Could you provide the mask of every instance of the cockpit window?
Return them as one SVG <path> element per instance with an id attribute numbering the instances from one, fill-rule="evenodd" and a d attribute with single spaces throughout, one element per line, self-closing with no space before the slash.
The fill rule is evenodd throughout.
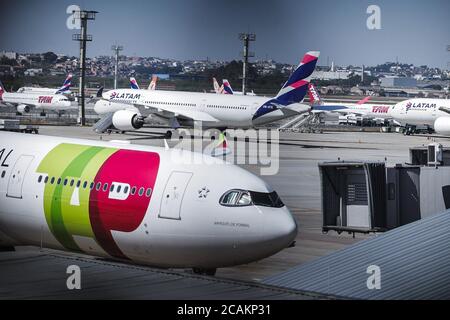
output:
<path id="1" fill-rule="evenodd" d="M 238 190 L 232 190 L 223 195 L 220 201 L 221 204 L 227 206 L 234 206 L 236 205 L 236 201 L 240 194 L 240 191 Z"/>
<path id="2" fill-rule="evenodd" d="M 277 193 L 274 191 L 270 193 L 266 193 L 256 192 L 250 191 L 251 197 L 254 204 L 257 205 L 263 206 L 280 208 L 284 206 L 284 205 Z"/>
<path id="3" fill-rule="evenodd" d="M 284 206 L 284 205 L 277 193 L 274 191 L 270 193 L 257 192 L 237 189 L 232 190 L 228 191 L 222 196 L 220 200 L 220 204 L 224 206 L 236 206 L 234 207 L 243 206 L 247 206 L 251 205 L 271 207 L 280 208 Z"/>

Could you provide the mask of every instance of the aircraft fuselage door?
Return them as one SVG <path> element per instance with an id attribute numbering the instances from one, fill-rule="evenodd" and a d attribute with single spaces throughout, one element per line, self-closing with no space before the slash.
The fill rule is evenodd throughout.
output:
<path id="1" fill-rule="evenodd" d="M 16 162 L 10 175 L 7 188 L 7 197 L 16 198 L 22 198 L 22 191 L 24 179 L 27 171 L 34 157 L 29 155 L 22 155 Z"/>
<path id="2" fill-rule="evenodd" d="M 165 187 L 161 204 L 160 209 L 159 218 L 181 220 L 181 207 L 183 199 L 186 189 L 193 174 L 190 172 L 173 171 L 170 176 Z"/>

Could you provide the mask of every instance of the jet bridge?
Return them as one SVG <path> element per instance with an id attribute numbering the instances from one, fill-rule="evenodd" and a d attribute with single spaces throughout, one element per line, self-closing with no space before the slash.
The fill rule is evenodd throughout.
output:
<path id="1" fill-rule="evenodd" d="M 440 144 L 434 143 L 425 146 L 410 149 L 410 164 L 398 164 L 392 167 L 385 167 L 384 162 L 344 161 L 319 163 L 319 169 L 321 180 L 321 189 L 323 222 L 322 229 L 325 233 L 331 230 L 339 232 L 360 233 L 379 232 L 389 230 L 436 214 L 450 208 L 450 151 L 443 148 Z"/>

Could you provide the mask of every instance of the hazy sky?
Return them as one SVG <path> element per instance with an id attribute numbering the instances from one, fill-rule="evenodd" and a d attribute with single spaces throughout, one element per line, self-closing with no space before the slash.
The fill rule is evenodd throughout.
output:
<path id="1" fill-rule="evenodd" d="M 88 32 L 93 35 L 94 41 L 88 45 L 88 56 L 111 54 L 110 46 L 117 42 L 125 47 L 124 54 L 129 55 L 165 57 L 179 59 L 209 59 L 230 60 L 240 58 L 241 45 L 237 33 L 249 31 L 256 33 L 257 38 L 250 49 L 256 53 L 256 58 L 272 58 L 280 62 L 296 64 L 306 50 L 321 50 L 319 65 L 326 65 L 328 59 L 339 65 L 373 65 L 397 59 L 401 62 L 448 68 L 450 53 L 446 49 L 450 42 L 450 0 L 321 0 L 307 1 L 297 0 L 249 1 L 227 0 L 126 0 L 21 0 L 7 1 L 1 0 L 0 21 L 0 50 L 12 50 L 20 52 L 41 52 L 50 51 L 78 56 L 78 43 L 71 40 L 71 35 L 78 31 L 66 28 L 67 7 L 72 4 L 80 5 L 83 9 L 99 11 L 96 20 L 90 23 Z M 367 15 L 366 10 L 373 3 L 381 8 L 381 30 L 368 30 L 366 26 Z"/>

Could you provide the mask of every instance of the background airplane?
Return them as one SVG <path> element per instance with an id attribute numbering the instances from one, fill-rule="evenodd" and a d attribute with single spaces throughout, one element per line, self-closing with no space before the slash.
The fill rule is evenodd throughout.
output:
<path id="1" fill-rule="evenodd" d="M 30 87 L 22 87 L 17 90 L 18 93 L 33 93 L 60 94 L 69 94 L 71 93 L 70 89 L 73 76 L 72 74 L 68 74 L 61 87 L 57 89 L 53 88 Z"/>
<path id="2" fill-rule="evenodd" d="M 113 90 L 103 93 L 103 99 L 110 103 L 98 103 L 96 111 L 104 116 L 95 127 L 96 132 L 103 132 L 112 126 L 117 129 L 122 131 L 138 129 L 143 126 L 148 115 L 164 120 L 173 128 L 177 128 L 181 126 L 193 126 L 195 121 L 201 121 L 203 127 L 222 128 L 248 128 L 268 123 L 297 115 L 309 111 L 310 107 L 301 103 L 307 91 L 308 79 L 314 70 L 319 56 L 319 52 L 307 52 L 299 65 L 280 90 L 276 97 L 272 98 L 240 95 L 232 95 L 226 96 L 206 93 L 179 92 L 158 90 L 154 91 L 130 89 L 123 89 Z M 125 104 L 131 106 L 123 110 L 114 110 L 120 104 Z"/>
<path id="3" fill-rule="evenodd" d="M 313 112 L 317 113 L 328 112 L 332 112 L 341 114 L 347 116 L 363 116 L 375 120 L 379 119 L 383 120 L 392 118 L 391 113 L 393 106 L 384 105 L 376 104 L 367 104 L 366 102 L 370 100 L 370 96 L 366 97 L 354 104 L 346 103 L 327 103 L 322 100 L 318 91 L 311 82 L 308 86 L 308 91 L 310 102 Z"/>
<path id="4" fill-rule="evenodd" d="M 0 103 L 7 106 L 17 107 L 16 108 L 18 114 L 29 113 L 33 108 L 41 110 L 41 115 L 45 115 L 45 111 L 52 111 L 57 113 L 60 115 L 65 111 L 75 107 L 69 99 L 69 98 L 61 94 L 39 93 L 29 92 L 21 93 L 15 92 L 9 93 L 5 91 L 2 83 L 0 81 Z"/>
<path id="5" fill-rule="evenodd" d="M 418 126 L 427 126 L 430 130 L 434 129 L 438 133 L 446 135 L 450 135 L 450 100 L 445 99 L 416 98 L 403 101 L 398 103 L 392 108 L 391 115 L 396 121 L 406 128 L 406 134 L 413 133 Z"/>
<path id="6" fill-rule="evenodd" d="M 290 246 L 297 235 L 296 222 L 274 190 L 258 177 L 239 167 L 205 155 L 184 150 L 132 145 L 115 142 L 106 142 L 4 132 L 0 132 L 0 159 L 3 164 L 0 170 L 0 247 L 31 245 L 123 260 L 160 267 L 193 268 L 196 273 L 213 274 L 217 268 L 243 264 L 262 259 Z"/>

